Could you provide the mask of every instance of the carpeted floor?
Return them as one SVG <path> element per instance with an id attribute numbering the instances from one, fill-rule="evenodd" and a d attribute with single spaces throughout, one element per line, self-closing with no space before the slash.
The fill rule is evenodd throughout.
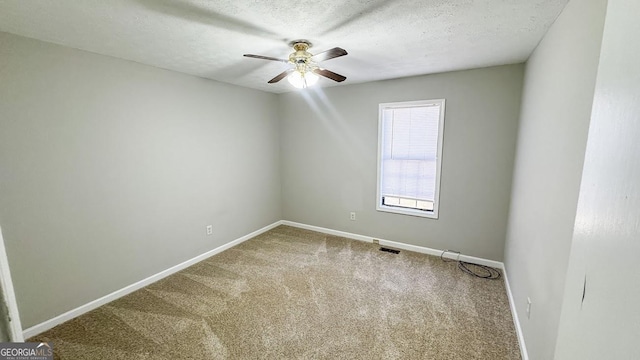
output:
<path id="1" fill-rule="evenodd" d="M 459 271 L 454 263 L 444 263 L 437 257 L 403 251 L 398 255 L 379 251 L 376 245 L 285 226 L 281 226 L 149 286 L 36 336 L 28 341 L 53 341 L 56 359 L 395 359 L 521 359 L 503 280 L 479 280 Z"/>

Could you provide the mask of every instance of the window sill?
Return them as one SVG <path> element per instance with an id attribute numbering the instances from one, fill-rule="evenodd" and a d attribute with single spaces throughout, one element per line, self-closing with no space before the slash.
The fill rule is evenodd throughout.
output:
<path id="1" fill-rule="evenodd" d="M 438 220 L 438 214 L 437 209 L 432 212 L 417 210 L 405 208 L 399 208 L 381 205 L 378 205 L 376 208 L 377 211 L 384 212 L 420 217 L 433 219 Z"/>

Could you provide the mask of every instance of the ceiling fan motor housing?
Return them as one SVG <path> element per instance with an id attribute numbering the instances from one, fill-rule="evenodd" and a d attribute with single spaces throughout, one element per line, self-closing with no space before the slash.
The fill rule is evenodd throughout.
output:
<path id="1" fill-rule="evenodd" d="M 297 70 L 301 72 L 309 71 L 313 69 L 315 65 L 311 59 L 313 55 L 306 51 L 312 46 L 310 42 L 303 40 L 298 40 L 293 42 L 292 41 L 292 46 L 295 51 L 289 55 L 289 61 L 295 65 Z"/>

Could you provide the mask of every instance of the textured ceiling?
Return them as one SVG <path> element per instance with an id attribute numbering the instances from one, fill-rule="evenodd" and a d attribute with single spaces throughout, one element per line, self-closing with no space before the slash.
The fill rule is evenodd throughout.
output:
<path id="1" fill-rule="evenodd" d="M 294 1 L 224 0 L 209 1 L 203 0 L 0 0 L 0 30 L 63 45 L 247 87 L 279 93 L 293 90 L 286 80 L 274 85 L 266 82 L 287 68 L 288 64 L 245 58 L 241 55 L 249 53 L 286 58 L 291 51 L 287 44 L 292 39 L 309 39 L 313 44 L 310 53 L 317 53 L 338 46 L 347 50 L 349 55 L 324 62 L 322 66 L 348 77 L 345 84 L 521 62 L 526 59 L 569 0 L 403 0 L 391 1 L 369 0 L 298 0 Z M 320 79 L 321 87 L 338 85 L 327 79 Z"/>

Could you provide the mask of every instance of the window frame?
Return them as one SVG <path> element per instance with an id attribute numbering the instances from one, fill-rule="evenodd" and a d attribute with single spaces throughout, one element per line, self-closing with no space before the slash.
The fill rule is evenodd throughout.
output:
<path id="1" fill-rule="evenodd" d="M 442 159 L 444 132 L 445 108 L 445 99 L 435 99 L 433 100 L 426 100 L 380 103 L 379 105 L 378 128 L 378 143 L 377 166 L 377 183 L 376 206 L 377 211 L 428 218 L 435 219 L 439 219 L 440 188 L 442 165 Z M 438 130 L 436 160 L 436 173 L 433 211 L 429 211 L 389 206 L 382 204 L 381 184 L 382 170 L 382 163 L 383 121 L 384 109 L 413 107 L 426 106 L 424 105 L 440 106 L 440 116 L 438 126 Z"/>

